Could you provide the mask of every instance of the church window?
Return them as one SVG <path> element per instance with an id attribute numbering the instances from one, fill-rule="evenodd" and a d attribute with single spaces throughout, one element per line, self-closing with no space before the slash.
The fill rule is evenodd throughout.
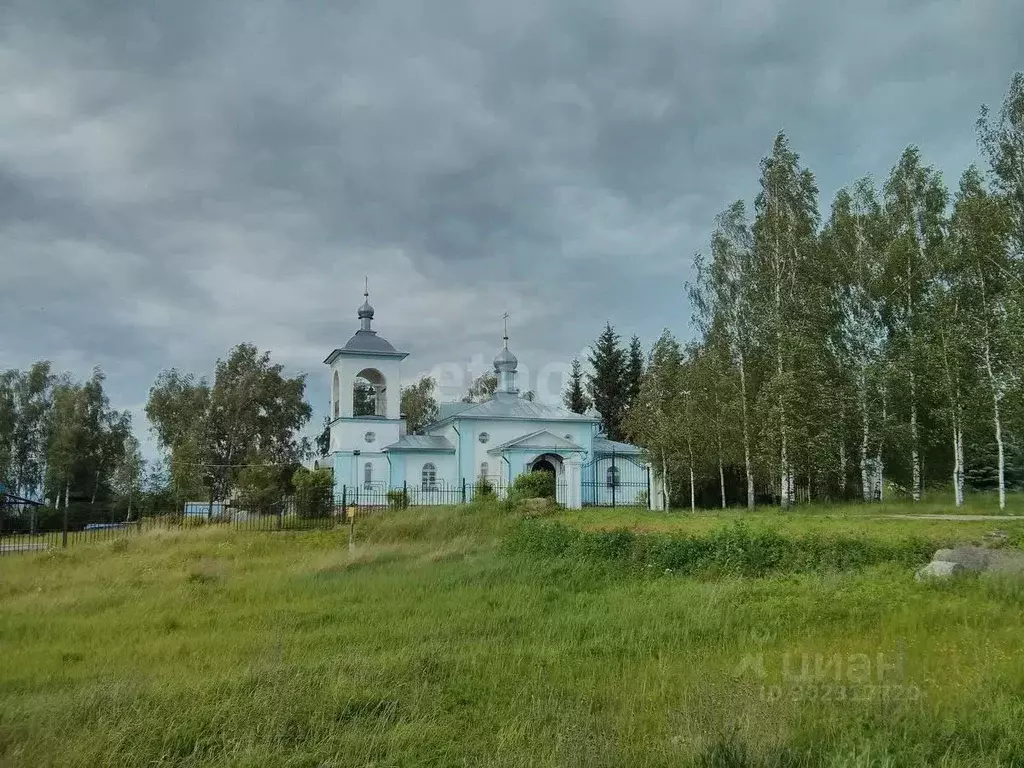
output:
<path id="1" fill-rule="evenodd" d="M 423 491 L 432 491 L 436 490 L 436 466 L 432 463 L 427 463 L 423 465 L 421 479 L 421 487 Z"/>
<path id="2" fill-rule="evenodd" d="M 489 441 L 490 437 L 487 432 L 483 432 L 479 434 L 478 439 L 480 443 L 485 444 Z"/>
<path id="3" fill-rule="evenodd" d="M 340 382 L 339 373 L 335 370 L 333 378 L 333 417 L 337 419 L 340 415 Z"/>
<path id="4" fill-rule="evenodd" d="M 564 435 L 564 438 L 571 441 L 573 439 L 571 434 L 568 433 Z"/>
<path id="5" fill-rule="evenodd" d="M 368 489 L 372 486 L 373 480 L 373 466 L 371 462 L 366 462 L 364 466 L 364 488 Z"/>
<path id="6" fill-rule="evenodd" d="M 488 462 L 485 461 L 480 464 L 480 477 L 486 478 L 488 476 L 489 468 Z"/>
<path id="7" fill-rule="evenodd" d="M 619 472 L 618 467 L 612 466 L 608 468 L 606 475 L 606 483 L 607 487 L 612 488 L 618 487 L 620 485 Z"/>
<path id="8" fill-rule="evenodd" d="M 374 431 L 369 431 L 364 434 L 364 440 L 368 443 L 373 443 L 376 437 Z"/>

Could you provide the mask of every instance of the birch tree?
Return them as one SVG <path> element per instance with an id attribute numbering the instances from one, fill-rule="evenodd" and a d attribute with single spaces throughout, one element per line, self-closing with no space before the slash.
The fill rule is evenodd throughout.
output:
<path id="1" fill-rule="evenodd" d="M 973 166 L 962 175 L 951 224 L 952 248 L 955 264 L 953 277 L 970 310 L 962 315 L 967 337 L 971 341 L 990 400 L 991 420 L 997 453 L 999 508 L 1006 508 L 1006 469 L 1002 404 L 1006 395 L 1020 386 L 1020 372 L 1013 355 L 1015 339 L 1022 329 L 1011 321 L 1015 314 L 1013 303 L 1017 291 L 1015 265 L 1010 255 L 1011 220 L 1008 206 L 985 190 L 980 173 Z"/>
<path id="2" fill-rule="evenodd" d="M 934 300 L 930 304 L 931 312 L 927 326 L 936 354 L 929 356 L 938 363 L 945 397 L 946 421 L 950 430 L 952 453 L 952 478 L 955 506 L 962 506 L 964 500 L 965 464 L 964 445 L 965 399 L 971 395 L 970 367 L 970 347 L 967 337 L 968 329 L 969 299 L 963 275 L 955 257 L 948 260 L 936 283 Z"/>
<path id="3" fill-rule="evenodd" d="M 115 489 L 123 500 L 127 502 L 126 521 L 132 521 L 133 506 L 138 495 L 145 469 L 145 463 L 138 440 L 130 435 L 125 442 L 121 456 L 114 472 L 113 483 Z"/>
<path id="4" fill-rule="evenodd" d="M 76 474 L 76 461 L 82 453 L 86 430 L 85 405 L 81 387 L 66 376 L 62 376 L 53 389 L 53 408 L 48 449 L 48 485 L 56 501 L 55 506 L 59 507 L 62 497 L 64 509 L 68 507 L 72 488 Z"/>
<path id="5" fill-rule="evenodd" d="M 1011 405 L 1010 412 L 1015 413 L 1018 432 L 1024 431 L 1024 397 L 1018 377 L 1009 382 L 1006 375 L 1012 370 L 1019 374 L 1024 368 L 1024 72 L 1017 71 L 1013 76 L 998 114 L 994 118 L 984 106 L 978 124 L 980 144 L 989 162 L 990 176 L 995 198 L 1002 204 L 1008 227 L 1008 237 L 1004 252 L 997 255 L 995 247 L 986 248 L 988 281 L 994 314 L 986 315 L 997 330 L 1007 330 L 1006 344 L 1001 351 L 1002 360 L 997 359 L 992 375 L 988 376 L 993 394 L 993 411 L 999 410 L 998 416 L 994 416 L 994 425 L 1003 419 L 1003 405 Z M 1001 504 L 1005 496 L 1005 448 L 1000 424 L 997 446 Z M 990 201 L 984 207 L 990 216 L 996 212 Z M 1002 398 L 1012 392 L 1013 398 L 1005 404 Z M 999 373 L 1003 363 L 1007 367 Z"/>
<path id="6" fill-rule="evenodd" d="M 41 361 L 33 364 L 27 371 L 15 371 L 10 374 L 9 383 L 13 400 L 14 417 L 8 452 L 9 472 L 13 486 L 17 494 L 26 497 L 34 496 L 43 489 L 46 468 L 49 421 L 53 398 L 53 389 L 56 378 L 53 373 L 49 362 Z"/>
<path id="7" fill-rule="evenodd" d="M 706 262 L 699 254 L 695 259 L 696 280 L 688 289 L 695 311 L 693 320 L 706 337 L 713 327 L 717 327 L 727 349 L 738 381 L 744 469 L 746 485 L 746 502 L 748 509 L 753 509 L 755 504 L 752 450 L 752 428 L 749 410 L 752 394 L 749 364 L 754 334 L 754 318 L 752 302 L 753 282 L 753 240 L 743 201 L 738 200 L 717 216 L 711 243 L 711 262 Z"/>
<path id="8" fill-rule="evenodd" d="M 662 479 L 665 492 L 665 509 L 672 503 L 674 487 L 673 480 L 680 460 L 684 457 L 686 430 L 689 426 L 682 417 L 680 406 L 682 355 L 679 343 L 667 329 L 653 345 L 635 404 L 626 417 L 626 429 L 636 442 L 644 448 L 655 471 Z"/>
<path id="9" fill-rule="evenodd" d="M 891 288 L 886 306 L 890 331 L 890 352 L 895 353 L 895 372 L 904 379 L 909 431 L 911 494 L 915 501 L 920 500 L 922 489 L 921 440 L 920 428 L 922 395 L 925 345 L 922 338 L 921 317 L 927 308 L 922 305 L 935 278 L 943 236 L 943 217 L 948 196 L 939 173 L 931 167 L 922 165 L 918 148 L 912 146 L 905 149 L 884 186 L 885 213 L 891 238 L 886 259 L 886 281 Z"/>
<path id="10" fill-rule="evenodd" d="M 711 469 L 717 478 L 719 503 L 723 510 L 727 505 L 725 466 L 731 460 L 734 430 L 730 426 L 735 420 L 735 401 L 738 397 L 729 366 L 728 350 L 717 329 L 713 329 L 703 343 L 690 345 L 684 371 L 685 381 L 683 385 L 690 392 L 686 416 L 692 427 L 689 434 L 701 436 L 691 440 L 691 446 L 696 444 L 704 460 L 695 462 L 702 470 Z"/>
<path id="11" fill-rule="evenodd" d="M 797 154 L 790 149 L 788 139 L 781 132 L 775 139 L 771 155 L 762 160 L 761 190 L 755 201 L 756 218 L 753 229 L 756 303 L 761 344 L 771 361 L 761 394 L 764 408 L 771 415 L 763 434 L 767 456 L 774 454 L 782 507 L 787 508 L 795 502 L 795 468 L 793 462 L 794 426 L 798 419 L 797 365 L 808 339 L 807 311 L 814 297 L 803 296 L 805 270 L 815 255 L 818 218 L 816 185 L 812 174 L 799 166 Z"/>
<path id="12" fill-rule="evenodd" d="M 1024 72 L 1019 71 L 1014 74 L 998 115 L 993 118 L 987 107 L 983 106 L 977 123 L 980 143 L 989 161 L 991 175 L 996 195 L 1002 199 L 1007 207 L 1010 220 L 1010 242 L 1011 256 L 1017 264 L 1024 258 Z"/>
<path id="13" fill-rule="evenodd" d="M 835 341 L 836 355 L 842 365 L 852 372 L 853 400 L 859 429 L 858 460 L 862 500 L 869 501 L 878 498 L 883 480 L 880 446 L 881 442 L 881 370 L 886 336 L 881 311 L 880 283 L 884 267 L 884 233 L 879 202 L 872 180 L 865 178 L 855 183 L 851 190 L 842 189 L 837 193 L 823 237 L 830 256 L 828 262 L 835 271 L 834 293 L 838 313 Z"/>

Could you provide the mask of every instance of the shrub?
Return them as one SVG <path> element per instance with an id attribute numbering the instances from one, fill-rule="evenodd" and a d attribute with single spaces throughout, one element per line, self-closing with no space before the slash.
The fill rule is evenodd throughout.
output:
<path id="1" fill-rule="evenodd" d="M 540 471 L 521 474 L 515 478 L 510 490 L 510 498 L 516 500 L 531 498 L 555 498 L 556 492 L 555 475 L 549 472 Z"/>
<path id="2" fill-rule="evenodd" d="M 329 469 L 319 469 L 312 471 L 301 466 L 294 474 L 292 479 L 295 489 L 296 512 L 300 518 L 322 518 L 330 515 L 333 502 L 333 472 Z"/>
<path id="3" fill-rule="evenodd" d="M 473 500 L 486 500 L 494 497 L 495 493 L 493 485 L 486 477 L 480 477 L 476 482 L 474 489 Z"/>
<path id="4" fill-rule="evenodd" d="M 389 508 L 402 509 L 409 507 L 409 496 L 406 488 L 400 489 L 392 489 L 387 492 L 387 500 Z"/>

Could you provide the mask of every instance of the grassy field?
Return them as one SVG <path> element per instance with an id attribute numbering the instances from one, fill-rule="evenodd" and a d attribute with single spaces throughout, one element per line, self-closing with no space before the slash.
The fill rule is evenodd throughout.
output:
<path id="1" fill-rule="evenodd" d="M 996 527 L 1021 536 L 1017 521 L 981 524 L 877 519 L 858 510 L 744 517 L 750 531 L 779 530 L 795 554 L 832 536 L 868 538 L 888 546 L 869 550 L 873 565 L 830 569 L 826 560 L 790 573 L 785 559 L 767 576 L 752 578 L 730 569 L 736 514 L 561 513 L 556 520 L 520 521 L 495 509 L 469 507 L 425 512 L 410 510 L 359 523 L 355 553 L 348 553 L 346 532 L 151 531 L 124 540 L 0 559 L 0 765 L 461 766 L 1024 766 L 1023 587 L 1012 582 L 969 579 L 946 585 L 918 585 L 911 564 L 923 537 L 929 546 L 981 536 Z M 626 526 L 653 538 L 685 533 L 727 567 L 684 576 L 626 566 L 606 545 L 620 540 L 598 529 Z M 560 522 L 583 533 L 582 545 L 545 555 L 545 533 Z"/>
<path id="2" fill-rule="evenodd" d="M 794 535 L 815 531 L 886 538 L 917 536 L 932 538 L 958 537 L 967 540 L 976 540 L 995 530 L 1016 534 L 1020 543 L 1024 528 L 1024 519 L 1014 520 L 1018 516 L 1024 517 L 1024 493 L 1009 494 L 1006 508 L 1000 511 L 995 495 L 969 495 L 963 507 L 958 508 L 943 494 L 933 494 L 921 502 L 897 501 L 867 505 L 802 505 L 785 512 L 773 507 L 758 508 L 753 515 L 742 507 L 723 510 L 673 510 L 667 513 L 638 509 L 586 509 L 561 513 L 560 518 L 569 524 L 588 530 L 627 528 L 635 531 L 705 533 L 729 523 L 742 521 L 756 529 L 765 528 Z M 1000 517 L 1005 519 L 978 521 L 956 521 L 951 518 L 959 515 Z M 919 519 L 923 515 L 950 519 Z"/>

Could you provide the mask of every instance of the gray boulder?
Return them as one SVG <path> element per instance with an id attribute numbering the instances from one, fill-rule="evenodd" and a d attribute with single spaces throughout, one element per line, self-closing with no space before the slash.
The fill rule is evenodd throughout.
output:
<path id="1" fill-rule="evenodd" d="M 924 566 L 916 572 L 915 577 L 917 581 L 939 580 L 948 579 L 965 572 L 964 566 L 955 562 L 936 560 L 933 561 Z"/>
<path id="2" fill-rule="evenodd" d="M 992 573 L 1017 575 L 1018 574 L 1024 574 L 1024 553 L 1019 550 L 995 550 L 992 554 L 986 571 Z"/>

